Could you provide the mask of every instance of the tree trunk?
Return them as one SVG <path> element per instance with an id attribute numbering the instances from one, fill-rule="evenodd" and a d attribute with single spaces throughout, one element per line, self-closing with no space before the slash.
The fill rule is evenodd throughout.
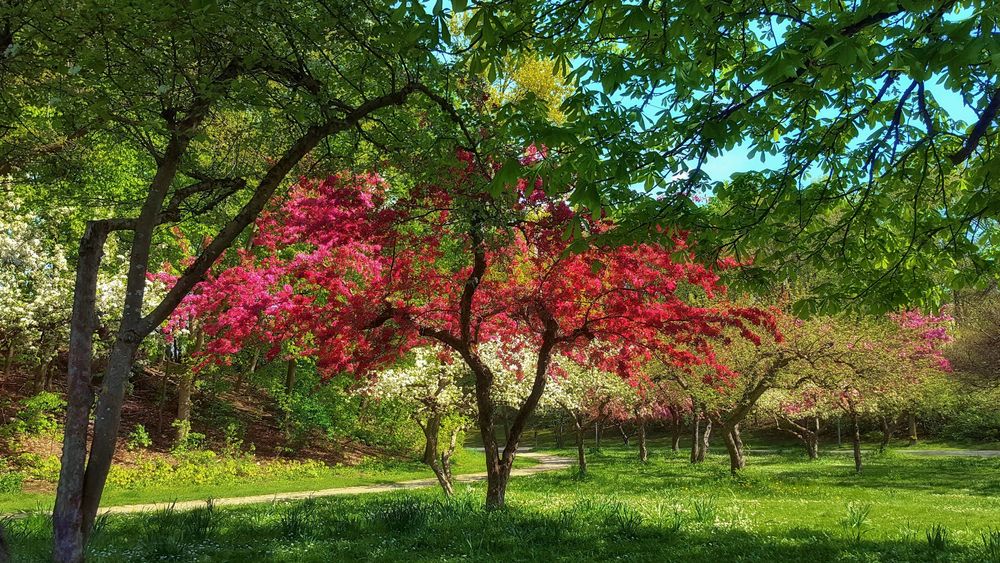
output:
<path id="1" fill-rule="evenodd" d="M 564 422 L 560 419 L 559 423 L 557 427 L 556 442 L 556 447 L 561 450 L 564 446 Z"/>
<path id="2" fill-rule="evenodd" d="M 648 460 L 648 449 L 647 445 L 646 422 L 641 416 L 638 421 L 639 460 L 645 464 Z"/>
<path id="3" fill-rule="evenodd" d="M 6 354 L 4 365 L 4 373 L 6 377 L 12 376 L 12 370 L 16 348 L 16 344 L 14 340 L 12 340 Z"/>
<path id="4" fill-rule="evenodd" d="M 446 496 L 452 496 L 454 492 L 451 470 L 451 458 L 457 445 L 457 436 L 462 431 L 461 427 L 457 427 L 452 430 L 448 448 L 444 451 L 439 453 L 438 444 L 442 418 L 441 414 L 434 413 L 430 415 L 426 423 L 418 422 L 425 434 L 425 450 L 423 462 L 429 466 L 434 473 Z"/>
<path id="5" fill-rule="evenodd" d="M 692 437 L 690 459 L 691 464 L 698 463 L 698 458 L 700 447 L 700 419 L 696 413 L 692 418 Z"/>
<path id="6" fill-rule="evenodd" d="M 196 376 L 191 365 L 182 365 L 183 370 L 178 381 L 178 402 L 175 420 L 177 429 L 176 444 L 181 445 L 187 439 L 190 427 L 192 400 Z M 194 327 L 195 339 L 190 354 L 188 354 L 189 364 L 192 357 L 201 352 L 204 346 L 204 332 L 196 326 Z"/>
<path id="7" fill-rule="evenodd" d="M 842 447 L 842 433 L 841 418 L 838 414 L 836 427 L 837 429 L 837 446 L 838 448 Z"/>
<path id="8" fill-rule="evenodd" d="M 291 395 L 295 387 L 296 379 L 297 359 L 293 358 L 288 360 L 285 379 L 285 391 L 286 395 Z"/>
<path id="9" fill-rule="evenodd" d="M 442 417 L 440 414 L 431 414 L 428 418 L 425 424 L 421 424 L 425 437 L 425 445 L 422 458 L 422 462 L 432 467 L 438 457 L 438 439 Z"/>
<path id="10" fill-rule="evenodd" d="M 35 375 L 33 383 L 33 392 L 36 394 L 42 392 L 46 387 L 46 381 L 48 376 L 48 372 L 52 359 L 49 358 L 39 366 L 39 368 Z"/>
<path id="11" fill-rule="evenodd" d="M 624 422 L 617 425 L 619 431 L 622 436 L 623 441 L 623 445 L 628 446 L 630 442 L 631 435 L 627 432 L 624 427 Z"/>
<path id="12" fill-rule="evenodd" d="M 888 446 L 894 433 L 894 424 L 890 422 L 889 418 L 883 415 L 880 419 L 882 434 L 882 438 L 879 447 L 879 453 L 883 453 Z"/>
<path id="13" fill-rule="evenodd" d="M 599 420 L 595 422 L 595 449 L 600 451 L 601 445 L 601 423 Z"/>
<path id="14" fill-rule="evenodd" d="M 579 475 L 586 475 L 587 469 L 586 455 L 584 441 L 584 428 L 578 419 L 575 423 L 576 429 L 576 442 L 578 457 Z"/>
<path id="15" fill-rule="evenodd" d="M 254 348 L 251 358 L 251 362 L 246 370 L 241 370 L 237 375 L 236 381 L 233 390 L 237 393 L 241 391 L 244 380 L 247 375 L 251 375 L 256 373 L 260 357 L 261 350 L 259 346 Z"/>
<path id="16" fill-rule="evenodd" d="M 67 407 L 60 472 L 53 515 L 53 559 L 60 562 L 82 562 L 84 557 L 84 510 L 82 506 L 89 420 L 94 393 L 91 383 L 93 336 L 96 329 L 96 294 L 98 273 L 108 232 L 105 224 L 90 222 L 87 226 L 80 243 L 70 327 L 70 343 L 67 374 Z"/>
<path id="17" fill-rule="evenodd" d="M 190 428 L 191 400 L 194 384 L 194 375 L 186 366 L 180 377 L 178 384 L 178 401 L 175 419 L 175 426 L 177 429 L 176 444 L 180 445 L 186 440 Z"/>
<path id="18" fill-rule="evenodd" d="M 912 446 L 916 445 L 918 443 L 917 426 L 917 419 L 914 413 L 909 412 L 907 416 L 908 420 L 908 427 L 909 431 L 908 433 L 909 445 Z"/>
<path id="19" fill-rule="evenodd" d="M 852 432 L 852 444 L 856 473 L 860 474 L 862 471 L 861 443 L 859 422 L 857 413 L 851 412 Z"/>
<path id="20" fill-rule="evenodd" d="M 745 460 L 742 449 L 742 442 L 739 436 L 739 432 L 738 428 L 727 429 L 723 426 L 723 435 L 727 450 L 729 454 L 731 465 L 731 470 L 732 474 L 736 474 L 745 467 Z"/>
<path id="21" fill-rule="evenodd" d="M 710 443 L 710 437 L 712 429 L 712 422 L 709 418 L 705 424 L 701 439 L 701 443 L 698 451 L 697 460 L 698 463 L 703 462 L 707 454 Z"/>
<path id="22" fill-rule="evenodd" d="M 672 433 L 671 448 L 673 452 L 679 451 L 679 444 L 681 439 L 682 431 L 682 425 L 679 417 L 674 417 L 672 427 Z"/>

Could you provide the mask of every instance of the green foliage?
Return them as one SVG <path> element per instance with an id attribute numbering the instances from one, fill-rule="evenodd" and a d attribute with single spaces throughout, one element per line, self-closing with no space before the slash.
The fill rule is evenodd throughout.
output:
<path id="1" fill-rule="evenodd" d="M 128 436 L 126 443 L 126 448 L 131 451 L 135 451 L 144 448 L 149 448 L 152 444 L 152 440 L 148 432 L 142 424 L 137 424 L 133 430 Z"/>
<path id="2" fill-rule="evenodd" d="M 850 539 L 856 544 L 860 543 L 863 537 L 870 527 L 869 519 L 872 508 L 871 504 L 863 503 L 850 503 L 847 507 L 847 516 L 841 521 L 841 525 Z"/>
<path id="3" fill-rule="evenodd" d="M 984 551 L 984 561 L 991 563 L 1000 563 L 1000 530 L 995 530 L 991 528 L 981 534 Z"/>
<path id="4" fill-rule="evenodd" d="M 177 430 L 179 438 L 175 443 L 172 452 L 176 455 L 182 454 L 196 450 L 202 447 L 206 438 L 205 434 L 191 431 L 191 422 L 188 420 L 173 420 L 171 426 Z"/>
<path id="5" fill-rule="evenodd" d="M 20 493 L 25 476 L 20 472 L 0 469 L 0 494 Z"/>
<path id="6" fill-rule="evenodd" d="M 60 395 L 52 392 L 42 392 L 38 394 L 21 400 L 16 407 L 17 413 L 13 420 L 2 427 L 2 433 L 8 437 L 15 436 L 51 435 L 57 432 L 60 426 L 59 420 L 66 407 L 66 402 Z"/>
<path id="7" fill-rule="evenodd" d="M 311 460 L 302 461 L 286 460 L 274 460 L 263 463 L 249 456 L 233 457 L 224 457 L 208 450 L 189 450 L 176 453 L 174 461 L 161 457 L 141 456 L 130 466 L 117 465 L 112 468 L 108 480 L 109 488 L 122 490 L 163 487 L 179 483 L 190 485 L 223 485 L 236 480 L 258 483 L 300 477 L 315 477 L 321 474 L 326 467 L 322 462 Z"/>
<path id="8" fill-rule="evenodd" d="M 935 524 L 926 531 L 926 537 L 928 546 L 932 551 L 943 552 L 947 550 L 948 544 L 948 537 L 949 533 L 947 528 L 939 524 Z"/>

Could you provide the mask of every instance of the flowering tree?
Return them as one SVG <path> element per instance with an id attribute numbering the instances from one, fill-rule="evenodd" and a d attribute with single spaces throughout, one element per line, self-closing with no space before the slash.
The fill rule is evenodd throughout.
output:
<path id="1" fill-rule="evenodd" d="M 714 355 L 711 343 L 730 327 L 752 342 L 760 339 L 755 330 L 775 331 L 772 317 L 760 308 L 719 305 L 716 298 L 723 290 L 714 271 L 689 259 L 683 236 L 663 234 L 661 241 L 610 248 L 591 246 L 588 241 L 611 226 L 610 220 L 577 215 L 566 201 L 543 192 L 544 151 L 530 147 L 521 159 L 500 164 L 485 163 L 468 153 L 459 153 L 459 163 L 441 176 L 449 182 L 420 185 L 399 198 L 380 177 L 342 175 L 296 184 L 287 200 L 258 220 L 257 251 L 244 253 L 241 264 L 208 280 L 182 310 L 206 318 L 207 352 L 228 358 L 261 326 L 283 339 L 300 339 L 304 350 L 317 356 L 321 369 L 364 375 L 394 361 L 409 349 L 435 342 L 457 353 L 473 375 L 478 424 L 487 456 L 487 507 L 502 507 L 508 479 L 521 436 L 551 376 L 562 373 L 555 354 L 632 379 L 654 352 L 678 365 L 700 365 L 721 380 L 734 375 Z M 497 372 L 508 368 L 531 381 L 531 391 L 517 407 L 501 448 L 495 432 L 496 405 L 493 394 Z M 497 362 L 483 356 L 484 343 L 498 343 Z M 486 182 L 507 186 L 493 197 L 483 194 Z M 533 359 L 527 368 L 513 360 L 526 353 Z M 689 295 L 701 295 L 702 303 L 692 304 Z"/>
<path id="2" fill-rule="evenodd" d="M 414 349 L 411 358 L 407 358 L 400 365 L 379 372 L 360 392 L 379 400 L 395 400 L 404 402 L 410 409 L 411 416 L 425 434 L 425 444 L 422 459 L 434 472 L 445 494 L 450 496 L 454 493 L 451 475 L 451 458 L 457 446 L 457 440 L 471 415 L 471 403 L 468 390 L 468 368 L 447 349 L 437 346 L 426 346 Z M 442 451 L 439 445 L 441 432 L 446 425 L 448 433 L 447 447 Z"/>
<path id="3" fill-rule="evenodd" d="M 860 473 L 862 469 L 859 420 L 863 414 L 878 415 L 883 429 L 883 449 L 891 435 L 889 420 L 907 409 L 912 409 L 924 381 L 932 374 L 950 371 L 950 365 L 944 355 L 944 346 L 950 339 L 948 332 L 950 318 L 946 315 L 925 315 L 911 310 L 879 319 L 860 320 L 832 318 L 827 321 L 834 329 L 829 332 L 832 352 L 824 370 L 816 374 L 815 381 L 833 395 L 835 403 L 849 417 L 856 472 Z"/>

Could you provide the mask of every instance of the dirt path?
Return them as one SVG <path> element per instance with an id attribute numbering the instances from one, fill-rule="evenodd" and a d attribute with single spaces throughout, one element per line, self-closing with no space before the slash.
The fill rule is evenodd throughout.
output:
<path id="1" fill-rule="evenodd" d="M 439 486 L 436 478 L 425 478 L 394 483 L 345 487 L 308 491 L 280 493 L 240 497 L 212 499 L 214 506 L 230 506 L 281 501 L 303 500 L 309 498 L 386 492 Z M 512 469 L 511 476 L 524 476 L 567 468 L 574 462 L 571 458 L 528 452 L 523 452 L 518 455 L 536 460 L 537 464 L 529 467 Z M 189 510 L 206 506 L 206 500 L 168 502 L 114 506 L 102 508 L 100 512 L 113 514 L 143 512 L 161 510 L 172 506 L 176 510 Z M 483 473 L 457 475 L 453 477 L 456 483 L 467 483 L 485 480 L 487 474 Z"/>
<path id="2" fill-rule="evenodd" d="M 1000 457 L 1000 450 L 945 449 L 913 449 L 895 448 L 891 451 L 914 456 L 938 457 L 951 456 L 962 457 L 982 457 L 987 458 Z M 765 449 L 753 449 L 747 450 L 751 453 L 780 453 L 791 450 L 794 448 L 782 449 Z M 852 450 L 842 449 L 834 449 L 832 450 L 824 450 L 820 453 L 833 454 L 853 454 Z"/>

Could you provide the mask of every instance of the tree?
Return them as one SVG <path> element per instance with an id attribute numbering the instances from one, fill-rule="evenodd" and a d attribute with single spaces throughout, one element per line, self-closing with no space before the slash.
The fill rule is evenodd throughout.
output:
<path id="1" fill-rule="evenodd" d="M 635 396 L 636 391 L 615 374 L 592 367 L 585 366 L 567 359 L 556 360 L 562 369 L 562 374 L 554 378 L 542 400 L 565 412 L 574 423 L 579 475 L 587 475 L 587 464 L 585 446 L 585 433 L 588 427 L 604 417 L 608 403 L 619 397 Z"/>
<path id="2" fill-rule="evenodd" d="M 853 5 L 808 2 L 702 1 L 622 3 L 606 1 L 483 0 L 474 2 L 463 35 L 473 40 L 461 49 L 472 69 L 502 69 L 511 52 L 552 57 L 578 87 L 562 106 L 570 121 L 537 139 L 567 156 L 564 174 L 576 183 L 575 199 L 593 208 L 641 199 L 630 187 L 640 185 L 664 197 L 640 201 L 629 227 L 616 234 L 626 239 L 642 238 L 654 224 L 699 224 L 700 250 L 755 257 L 754 280 L 776 286 L 806 267 L 834 273 L 852 271 L 817 287 L 817 294 L 803 298 L 797 312 L 836 312 L 848 305 L 882 311 L 915 306 L 934 308 L 948 298 L 940 286 L 986 285 L 996 274 L 991 248 L 996 224 L 997 192 L 990 189 L 996 166 L 1000 91 L 996 79 L 1000 46 L 993 2 L 981 0 L 900 3 L 893 0 L 871 0 Z M 730 176 L 706 178 L 709 163 L 741 161 Z M 704 187 L 714 195 L 715 205 L 699 207 L 690 196 Z"/>
<path id="3" fill-rule="evenodd" d="M 457 440 L 473 414 L 468 387 L 468 371 L 465 365 L 448 350 L 436 345 L 414 349 L 411 358 L 406 358 L 401 365 L 380 372 L 360 392 L 377 400 L 399 400 L 408 405 L 413 420 L 419 425 L 426 438 L 421 460 L 432 469 L 446 495 L 451 496 L 454 492 L 451 474 L 451 458 L 457 446 Z M 442 432 L 447 436 L 446 445 L 442 451 L 440 444 Z"/>
<path id="4" fill-rule="evenodd" d="M 676 364 L 702 364 L 724 378 L 732 374 L 711 354 L 711 342 L 731 326 L 744 338 L 758 340 L 755 330 L 774 331 L 773 321 L 766 311 L 750 307 L 715 306 L 719 277 L 703 265 L 670 257 L 688 252 L 682 238 L 664 233 L 663 242 L 608 248 L 588 247 L 588 236 L 609 228 L 608 221 L 576 215 L 563 200 L 544 194 L 539 174 L 545 151 L 530 146 L 514 169 L 510 187 L 493 198 L 483 194 L 482 162 L 469 153 L 459 153 L 459 162 L 440 176 L 450 183 L 417 186 L 387 207 L 388 186 L 380 177 L 342 175 L 296 185 L 287 201 L 258 221 L 259 256 L 246 255 L 244 263 L 208 282 L 195 300 L 210 305 L 207 351 L 223 355 L 235 353 L 265 310 L 274 323 L 309 332 L 318 344 L 313 350 L 324 369 L 367 374 L 413 347 L 436 341 L 457 353 L 474 375 L 478 424 L 487 455 L 487 507 L 502 508 L 510 470 L 525 426 L 541 398 L 550 376 L 561 373 L 555 353 L 630 378 L 653 349 Z M 525 353 L 532 361 L 523 371 L 531 382 L 531 393 L 518 405 L 501 450 L 495 431 L 497 407 L 494 397 L 496 374 L 510 366 L 514 370 Z M 485 342 L 499 342 L 499 366 L 482 356 Z M 492 165 L 499 177 L 510 175 L 510 163 Z M 700 293 L 705 303 L 688 304 L 681 296 Z M 267 289 L 261 297 L 246 289 L 256 284 Z"/>
<path id="5" fill-rule="evenodd" d="M 69 352 L 68 408 L 54 520 L 56 560 L 79 562 L 95 517 L 114 452 L 125 385 L 143 337 L 150 335 L 253 219 L 294 169 L 323 168 L 323 163 L 361 155 L 396 135 L 417 146 L 433 128 L 418 125 L 415 115 L 391 111 L 415 95 L 435 97 L 434 106 L 449 104 L 431 93 L 440 65 L 429 49 L 437 39 L 431 17 L 422 10 L 393 11 L 378 2 L 361 11 L 354 4 L 306 1 L 191 5 L 187 2 L 145 3 L 78 0 L 54 7 L 39 1 L 2 9 L 4 127 L 11 130 L 0 145 L 0 173 L 43 185 L 48 198 L 105 195 L 75 177 L 91 178 L 88 157 L 112 147 L 120 154 L 137 155 L 137 165 L 122 173 L 123 182 L 110 192 L 117 202 L 96 208 L 99 213 L 89 217 L 79 245 Z M 209 216 L 214 224 L 212 239 L 162 300 L 143 310 L 150 256 L 161 225 Z M 91 383 L 96 287 L 106 241 L 119 233 L 128 257 L 127 282 L 99 395 Z M 97 399 L 93 434 L 87 434 L 94 395 Z M 80 195 L 68 191 L 77 185 L 87 186 Z"/>

